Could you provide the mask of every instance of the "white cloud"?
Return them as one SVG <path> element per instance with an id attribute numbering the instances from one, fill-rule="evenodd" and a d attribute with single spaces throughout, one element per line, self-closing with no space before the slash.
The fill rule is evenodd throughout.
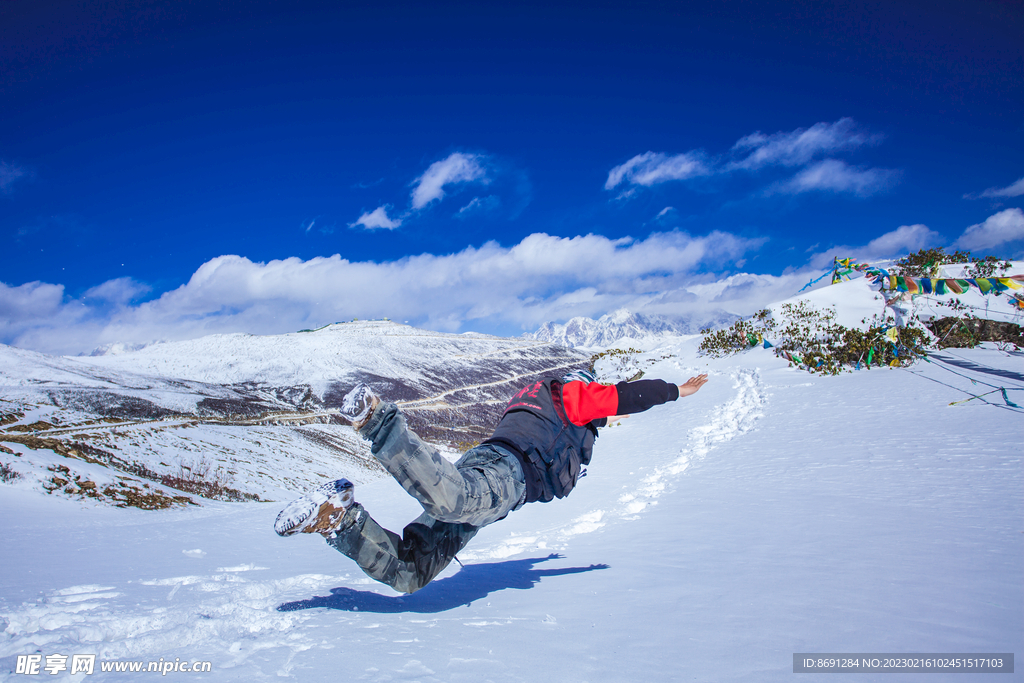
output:
<path id="1" fill-rule="evenodd" d="M 945 241 L 942 235 L 922 224 L 901 226 L 861 245 L 838 245 L 812 255 L 808 264 L 815 268 L 823 268 L 831 264 L 833 257 L 851 257 L 860 262 L 870 262 L 895 258 L 924 249 L 942 245 Z M 985 249 L 1024 239 L 1024 212 L 1014 207 L 995 214 L 982 223 L 970 226 L 957 241 L 952 244 L 952 248 Z"/>
<path id="2" fill-rule="evenodd" d="M 840 160 L 832 159 L 825 159 L 801 171 L 788 181 L 774 186 L 768 189 L 767 194 L 779 193 L 796 194 L 811 191 L 825 191 L 850 193 L 864 197 L 889 188 L 898 180 L 899 171 L 885 169 L 860 169 L 852 167 Z"/>
<path id="3" fill-rule="evenodd" d="M 860 130 L 852 118 L 843 118 L 833 123 L 817 123 L 807 129 L 799 129 L 789 132 L 778 132 L 768 136 L 759 131 L 740 139 L 732 148 L 732 152 L 747 153 L 746 157 L 730 164 L 729 168 L 756 169 L 771 165 L 795 166 L 807 164 L 818 156 L 851 149 L 879 141 L 881 136 L 868 134 Z"/>
<path id="4" fill-rule="evenodd" d="M 415 186 L 411 196 L 413 209 L 421 209 L 433 201 L 440 199 L 444 196 L 444 187 L 451 184 L 467 182 L 488 182 L 486 171 L 483 164 L 485 158 L 481 155 L 456 152 L 444 159 L 431 164 L 423 174 L 414 181 Z"/>
<path id="5" fill-rule="evenodd" d="M 63 286 L 44 283 L 38 281 L 12 287 L 0 282 L 0 329 L 6 330 L 6 326 L 16 325 L 25 321 L 41 318 L 55 314 L 59 309 L 63 299 L 64 291 Z"/>
<path id="6" fill-rule="evenodd" d="M 876 260 L 894 258 L 929 247 L 941 244 L 943 240 L 941 235 L 922 224 L 901 226 L 866 243 L 858 246 L 838 245 L 825 251 L 814 254 L 808 263 L 815 268 L 823 268 L 832 262 L 833 257 L 845 258 L 850 257 L 860 262 L 870 263 Z"/>
<path id="7" fill-rule="evenodd" d="M 0 193 L 8 194 L 12 191 L 12 187 L 16 181 L 29 175 L 25 169 L 14 164 L 0 160 Z"/>
<path id="8" fill-rule="evenodd" d="M 657 214 L 655 218 L 659 219 L 665 216 L 669 213 L 676 210 L 671 206 L 666 206 Z"/>
<path id="9" fill-rule="evenodd" d="M 739 273 L 727 277 L 688 286 L 684 291 L 695 298 L 689 305 L 690 310 L 724 310 L 737 315 L 749 315 L 772 303 L 791 297 L 799 291 L 807 281 L 821 272 L 805 269 L 784 272 L 778 276 L 767 274 Z M 682 299 L 682 292 L 668 292 L 665 296 L 651 302 L 646 308 L 645 312 L 672 314 L 673 309 L 678 309 L 678 305 L 667 305 L 663 302 Z"/>
<path id="10" fill-rule="evenodd" d="M 439 161 L 430 164 L 425 171 L 411 182 L 411 208 L 398 216 L 388 216 L 393 209 L 392 204 L 385 204 L 370 212 L 365 212 L 348 227 L 360 227 L 370 230 L 399 228 L 407 218 L 415 218 L 418 212 L 433 202 L 445 198 L 446 188 L 465 183 L 492 184 L 492 174 L 509 176 L 508 169 L 503 169 L 492 159 L 482 154 L 471 154 L 456 152 Z M 462 218 L 474 214 L 493 210 L 502 204 L 501 198 L 496 194 L 482 197 L 476 197 L 458 211 L 453 217 Z M 524 176 L 516 189 L 520 195 L 520 205 L 528 202 L 529 185 Z M 304 228 L 307 232 L 314 226 L 312 221 Z"/>
<path id="11" fill-rule="evenodd" d="M 648 151 L 642 154 L 637 155 L 610 171 L 605 186 L 605 190 L 611 190 L 624 182 L 647 187 L 660 183 L 673 180 L 680 180 L 709 174 L 713 171 L 706 164 L 703 156 L 699 151 L 673 155 Z"/>
<path id="12" fill-rule="evenodd" d="M 0 289 L 3 342 L 43 351 L 78 353 L 111 343 L 131 343 L 192 338 L 213 333 L 244 332 L 256 334 L 281 333 L 351 318 L 388 317 L 435 329 L 455 331 L 466 328 L 482 331 L 534 329 L 543 322 L 581 315 L 597 316 L 623 306 L 638 308 L 655 300 L 666 306 L 665 294 L 690 284 L 700 269 L 722 267 L 759 247 L 764 242 L 719 232 L 696 238 L 680 232 L 655 233 L 642 240 L 608 238 L 595 235 L 562 238 L 536 232 L 510 248 L 491 242 L 447 255 L 424 254 L 387 262 L 352 262 L 337 256 L 302 261 L 296 257 L 259 264 L 239 256 L 220 256 L 202 265 L 186 284 L 149 302 L 111 307 L 110 301 L 63 300 L 63 287 L 39 283 Z M 95 287 L 93 293 L 126 302 L 132 291 L 132 282 L 121 280 Z"/>
<path id="13" fill-rule="evenodd" d="M 940 235 L 923 224 L 901 226 L 894 230 L 870 241 L 862 250 L 865 255 L 861 258 L 881 258 L 899 256 L 926 248 L 937 244 L 943 240 Z"/>
<path id="14" fill-rule="evenodd" d="M 456 218 L 466 218 L 472 215 L 491 211 L 499 207 L 501 203 L 499 197 L 495 195 L 490 195 L 486 197 L 475 197 L 467 204 L 459 209 L 454 216 Z"/>
<path id="15" fill-rule="evenodd" d="M 115 304 L 125 304 L 150 292 L 152 288 L 147 285 L 136 281 L 129 277 L 122 277 L 105 282 L 84 292 L 83 298 L 109 302 Z"/>
<path id="16" fill-rule="evenodd" d="M 638 186 L 647 187 L 668 181 L 688 179 L 701 176 L 726 175 L 740 171 L 758 171 L 772 166 L 792 167 L 801 166 L 806 167 L 787 183 L 779 183 L 770 187 L 766 194 L 783 192 L 792 194 L 813 190 L 832 190 L 866 196 L 890 186 L 898 177 L 898 171 L 883 169 L 856 169 L 839 160 L 832 158 L 814 162 L 821 156 L 835 154 L 878 142 L 882 136 L 865 132 L 851 118 L 843 118 L 833 123 L 818 122 L 809 128 L 767 135 L 758 132 L 745 136 L 734 144 L 729 154 L 719 157 L 710 157 L 698 150 L 672 155 L 650 151 L 639 154 L 610 170 L 604 188 L 609 191 L 625 183 L 633 188 L 621 192 L 616 199 L 629 198 Z"/>
<path id="17" fill-rule="evenodd" d="M 348 224 L 352 227 L 361 226 L 366 229 L 370 230 L 379 229 L 386 229 L 391 230 L 399 227 L 402 223 L 402 218 L 397 218 L 393 219 L 388 217 L 387 212 L 391 205 L 383 205 L 371 212 L 364 212 L 354 223 Z"/>
<path id="18" fill-rule="evenodd" d="M 989 188 L 980 193 L 979 197 L 986 198 L 1013 197 L 1024 195 L 1024 177 L 1006 187 L 1002 188 Z M 965 198 L 974 198 L 974 195 L 965 195 Z"/>
<path id="19" fill-rule="evenodd" d="M 1024 212 L 1019 208 L 1010 208 L 997 213 L 989 217 L 982 223 L 969 226 L 953 245 L 957 248 L 965 248 L 970 250 L 983 249 L 990 249 L 1008 243 L 1024 239 Z"/>
<path id="20" fill-rule="evenodd" d="M 80 334 L 86 346 L 97 331 L 89 328 L 86 322 L 90 309 L 80 303 L 73 305 L 64 301 L 64 286 L 39 282 L 32 282 L 17 286 L 10 286 L 0 282 L 0 340 L 6 342 L 22 340 L 18 345 L 33 349 L 58 351 L 66 349 L 82 350 L 69 337 Z"/>

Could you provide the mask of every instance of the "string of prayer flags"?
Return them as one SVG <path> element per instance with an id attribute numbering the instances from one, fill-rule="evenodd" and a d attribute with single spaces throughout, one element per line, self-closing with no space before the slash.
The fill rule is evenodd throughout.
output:
<path id="1" fill-rule="evenodd" d="M 1002 387 L 997 388 L 985 393 L 977 395 L 973 395 L 969 398 L 948 403 L 950 406 L 954 406 L 964 404 L 973 400 L 980 399 L 991 394 L 1000 392 L 1004 402 L 1008 407 L 1017 408 L 1022 408 L 1019 405 L 1011 401 L 1008 397 L 1006 388 Z M 1009 390 L 1024 390 L 1024 389 L 1012 388 Z"/>
<path id="2" fill-rule="evenodd" d="M 942 295 L 950 293 L 961 294 L 973 287 L 977 288 L 982 294 L 1024 289 L 1024 275 L 1017 275 L 1005 277 L 977 278 L 916 278 L 901 276 L 889 275 L 883 279 L 887 281 L 888 289 L 915 294 L 935 294 Z"/>
<path id="3" fill-rule="evenodd" d="M 1010 290 L 1024 290 L 1024 275 L 1018 275 L 970 278 L 951 278 L 911 277 L 891 274 L 884 269 L 857 262 L 850 258 L 841 258 L 835 257 L 833 265 L 833 284 L 837 283 L 857 272 L 861 272 L 875 284 L 882 289 L 914 295 L 926 294 L 943 295 L 964 293 L 973 287 L 983 294 L 994 293 L 998 294 Z M 1024 310 L 1024 298 L 1015 294 L 1009 303 L 1015 308 Z"/>

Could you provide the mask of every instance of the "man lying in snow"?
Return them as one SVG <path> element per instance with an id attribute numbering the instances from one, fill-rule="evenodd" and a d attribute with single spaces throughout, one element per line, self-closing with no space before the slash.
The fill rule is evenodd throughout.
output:
<path id="1" fill-rule="evenodd" d="M 528 385 L 512 397 L 492 437 L 464 454 L 454 465 L 409 429 L 396 404 L 379 400 L 364 383 L 355 388 L 344 398 L 341 412 L 363 438 L 371 442 L 371 452 L 425 511 L 404 529 L 402 538 L 380 527 L 354 498 L 354 485 L 344 478 L 319 487 L 288 505 L 278 516 L 274 530 L 283 537 L 299 533 L 320 533 L 337 550 L 354 560 L 369 577 L 410 594 L 430 583 L 482 527 L 499 520 L 529 502 L 546 502 L 567 496 L 579 480 L 582 466 L 589 464 L 598 427 L 606 425 L 610 416 L 627 416 L 696 392 L 708 379 L 704 373 L 679 386 L 659 380 L 642 380 L 609 386 L 598 383 L 589 372 L 577 371 L 559 379 L 549 379 Z"/>

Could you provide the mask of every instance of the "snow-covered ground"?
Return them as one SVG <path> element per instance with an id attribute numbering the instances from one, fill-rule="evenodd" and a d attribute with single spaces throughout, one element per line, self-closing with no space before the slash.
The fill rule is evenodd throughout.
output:
<path id="1" fill-rule="evenodd" d="M 711 381 L 697 394 L 602 429 L 588 474 L 566 500 L 530 505 L 483 531 L 437 581 L 410 597 L 368 580 L 349 560 L 315 537 L 277 538 L 271 526 L 282 503 L 219 503 L 157 511 L 122 509 L 50 496 L 23 486 L 0 484 L 3 559 L 0 580 L 0 679 L 34 680 L 14 672 L 18 655 L 80 654 L 97 654 L 95 675 L 39 674 L 47 680 L 144 680 L 157 674 L 100 673 L 100 661 L 210 661 L 210 680 L 391 681 L 790 681 L 795 652 L 1024 652 L 1024 471 L 1022 465 L 1023 410 L 1008 405 L 999 391 L 956 407 L 948 404 L 1002 387 L 1011 402 L 1024 406 L 1024 355 L 993 347 L 943 351 L 909 369 L 873 369 L 822 378 L 797 369 L 761 348 L 718 361 L 697 356 L 698 337 L 628 341 L 645 352 L 604 369 L 680 381 L 706 371 Z M 355 495 L 387 528 L 398 530 L 418 513 L 417 506 L 392 480 L 367 475 Z M 1023 680 L 1018 662 L 1016 674 L 858 674 L 856 680 Z M 0 455 L 16 468 L 29 454 L 21 444 L 7 443 L 19 456 Z M 835 680 L 823 674 L 803 674 L 799 680 Z M 332 476 L 349 475 L 341 461 Z"/>

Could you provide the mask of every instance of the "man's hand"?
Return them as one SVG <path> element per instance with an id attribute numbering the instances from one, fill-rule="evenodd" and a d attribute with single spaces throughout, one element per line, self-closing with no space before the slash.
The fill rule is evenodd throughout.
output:
<path id="1" fill-rule="evenodd" d="M 683 397 L 691 395 L 695 393 L 708 381 L 708 374 L 702 374 L 695 377 L 692 377 L 683 384 L 679 386 L 679 396 Z"/>

